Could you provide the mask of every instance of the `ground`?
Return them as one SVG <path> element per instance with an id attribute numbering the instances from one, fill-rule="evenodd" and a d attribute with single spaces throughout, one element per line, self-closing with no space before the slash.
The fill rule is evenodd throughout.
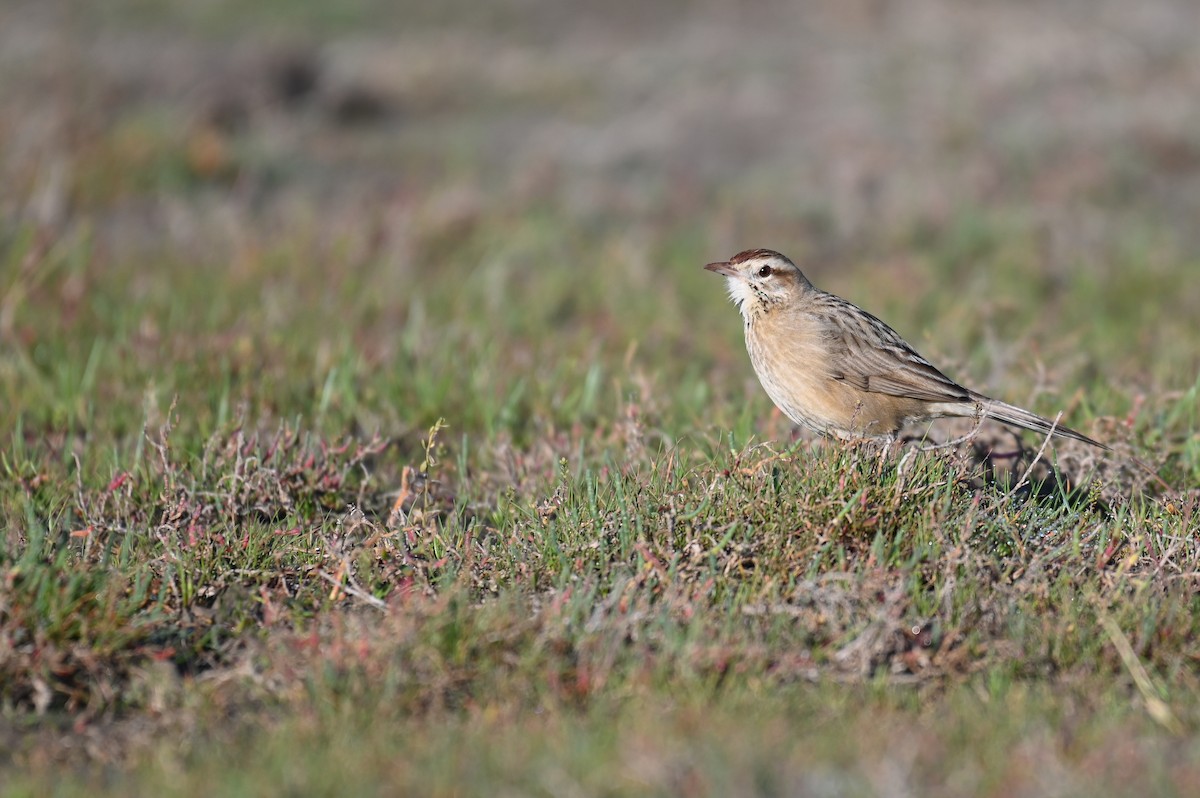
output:
<path id="1" fill-rule="evenodd" d="M 1200 793 L 1199 313 L 1200 13 L 1191 2 L 905 3 L 460 2 L 40 2 L 0 7 L 0 778 L 9 794 L 438 794 L 1189 795 Z M 882 316 L 954 379 L 1111 443 L 1113 455 L 986 426 L 960 445 L 936 448 L 972 427 L 939 422 L 890 455 L 798 434 L 771 406 L 750 371 L 736 311 L 704 264 L 755 246 L 785 251 L 814 282 Z"/>

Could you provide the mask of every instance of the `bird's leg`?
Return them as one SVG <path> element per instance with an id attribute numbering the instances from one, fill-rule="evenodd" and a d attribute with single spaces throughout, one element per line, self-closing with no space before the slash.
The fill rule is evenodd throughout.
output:
<path id="1" fill-rule="evenodd" d="M 906 447 L 904 453 L 901 457 L 897 466 L 897 484 L 896 491 L 902 495 L 905 488 L 905 480 L 907 471 L 915 456 L 925 450 L 919 447 Z"/>
<path id="2" fill-rule="evenodd" d="M 896 433 L 892 432 L 876 441 L 880 447 L 880 453 L 876 468 L 876 476 L 881 476 L 883 472 L 884 467 L 889 459 L 892 448 L 896 443 Z"/>

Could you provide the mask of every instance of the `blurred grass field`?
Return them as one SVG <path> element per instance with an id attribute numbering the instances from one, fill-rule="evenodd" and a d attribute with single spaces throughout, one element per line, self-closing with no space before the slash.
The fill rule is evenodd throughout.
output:
<path id="1" fill-rule="evenodd" d="M 11 2 L 0 9 L 0 781 L 6 794 L 1192 795 L 1200 791 L 1200 521 L 1200 333 L 1200 60 L 1193 3 L 763 3 L 490 3 L 117 3 Z M 796 435 L 757 386 L 742 345 L 740 319 L 703 263 L 760 245 L 794 256 L 814 282 L 882 316 L 957 380 L 1111 442 L 1114 458 L 1061 442 L 1015 491 L 1041 441 L 988 428 L 983 438 L 1021 456 L 1002 474 L 968 445 L 892 460 Z M 1173 488 L 1159 489 L 1126 456 L 1148 461 Z M 939 423 L 933 441 L 969 430 Z"/>

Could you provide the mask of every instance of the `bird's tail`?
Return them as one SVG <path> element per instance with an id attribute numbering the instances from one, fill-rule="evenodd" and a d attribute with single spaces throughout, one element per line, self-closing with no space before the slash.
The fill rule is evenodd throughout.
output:
<path id="1" fill-rule="evenodd" d="M 935 409 L 942 415 L 987 418 L 1033 431 L 1046 436 L 1055 435 L 1080 441 L 1112 453 L 1112 448 L 1077 431 L 1021 408 L 974 392 L 970 392 L 971 403 L 965 402 L 945 403 Z M 1131 455 L 1122 455 L 1151 476 L 1165 490 L 1175 490 L 1150 465 Z"/>
<path id="2" fill-rule="evenodd" d="M 1080 441 L 1107 451 L 1112 451 L 1110 447 L 1091 438 L 1077 431 L 1021 408 L 998 400 L 975 394 L 973 398 L 981 409 L 983 417 L 1020 427 L 1044 435 L 1055 435 Z"/>

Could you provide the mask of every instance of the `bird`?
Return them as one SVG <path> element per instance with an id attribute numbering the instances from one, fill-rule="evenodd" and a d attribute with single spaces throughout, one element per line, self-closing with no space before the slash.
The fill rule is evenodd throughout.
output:
<path id="1" fill-rule="evenodd" d="M 1079 432 L 1017 406 L 987 396 L 954 382 L 914 349 L 890 325 L 847 300 L 817 288 L 788 257 L 769 249 L 751 249 L 703 267 L 726 278 L 728 294 L 743 316 L 746 348 L 759 381 L 775 405 L 792 421 L 822 435 L 848 441 L 879 439 L 893 442 L 903 425 L 946 417 L 991 419 L 1042 434 L 1076 440 L 1110 452 L 1112 448 Z"/>

